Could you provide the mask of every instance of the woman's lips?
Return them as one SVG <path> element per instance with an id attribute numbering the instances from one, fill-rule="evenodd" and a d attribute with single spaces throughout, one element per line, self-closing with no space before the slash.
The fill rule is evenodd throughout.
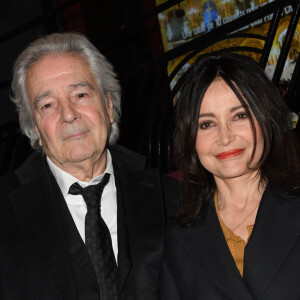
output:
<path id="1" fill-rule="evenodd" d="M 239 155 L 245 150 L 243 149 L 233 149 L 231 150 L 217 154 L 216 157 L 219 159 L 226 159 L 238 156 Z"/>

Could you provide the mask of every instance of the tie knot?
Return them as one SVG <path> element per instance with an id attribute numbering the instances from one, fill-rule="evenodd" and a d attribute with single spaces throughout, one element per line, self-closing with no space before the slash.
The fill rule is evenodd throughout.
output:
<path id="1" fill-rule="evenodd" d="M 99 207 L 100 203 L 100 201 L 104 187 L 105 187 L 109 180 L 110 174 L 106 173 L 105 173 L 102 179 L 98 184 L 94 185 L 90 185 L 84 188 L 80 186 L 77 182 L 71 185 L 69 191 L 70 194 L 75 195 L 81 194 L 87 205 L 88 209 L 91 208 L 95 208 Z"/>

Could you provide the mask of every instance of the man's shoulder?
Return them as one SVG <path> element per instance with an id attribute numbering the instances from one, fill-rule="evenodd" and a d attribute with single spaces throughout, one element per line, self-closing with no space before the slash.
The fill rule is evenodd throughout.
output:
<path id="1" fill-rule="evenodd" d="M 36 151 L 34 151 L 25 161 L 20 167 L 15 170 L 16 175 L 23 184 L 28 182 L 39 176 L 45 169 L 45 156 L 42 152 Z"/>
<path id="2" fill-rule="evenodd" d="M 0 178 L 0 188 L 2 191 L 5 190 L 10 189 L 21 184 L 23 184 L 30 181 L 35 178 L 40 174 L 43 169 L 44 166 L 43 161 L 43 154 L 38 152 L 34 151 L 15 171 Z"/>
<path id="3" fill-rule="evenodd" d="M 120 145 L 116 144 L 116 145 L 109 146 L 108 148 L 112 156 L 113 162 L 114 163 L 116 163 L 121 166 L 134 170 L 144 169 L 146 165 L 146 157 L 143 155 L 133 151 Z"/>
<path id="4" fill-rule="evenodd" d="M 162 177 L 162 183 L 165 201 L 166 209 L 168 217 L 170 217 L 179 212 L 183 205 L 184 193 L 184 186 L 183 181 L 182 181 L 180 176 L 173 176 L 173 174 L 163 174 Z"/>
<path id="5" fill-rule="evenodd" d="M 8 174 L 1 177 L 0 180 L 0 193 L 1 195 L 8 194 L 20 185 L 20 181 L 19 181 L 17 176 L 14 172 L 9 174 Z"/>

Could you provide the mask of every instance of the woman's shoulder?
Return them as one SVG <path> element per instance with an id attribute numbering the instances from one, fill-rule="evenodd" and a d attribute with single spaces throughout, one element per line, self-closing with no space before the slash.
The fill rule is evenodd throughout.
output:
<path id="1" fill-rule="evenodd" d="M 296 189 L 292 191 L 284 191 L 280 189 L 275 185 L 271 184 L 268 184 L 265 190 L 263 195 L 266 197 L 270 197 L 275 198 L 282 201 L 287 201 L 287 202 L 291 201 L 292 202 L 297 201 L 295 202 L 300 202 L 300 188 Z"/>
<path id="2" fill-rule="evenodd" d="M 266 188 L 263 195 L 258 213 L 258 216 L 267 220 L 273 220 L 272 222 L 278 223 L 280 219 L 281 220 L 288 220 L 298 222 L 300 213 L 300 197 L 292 193 L 283 192 L 276 187 L 269 184 Z"/>

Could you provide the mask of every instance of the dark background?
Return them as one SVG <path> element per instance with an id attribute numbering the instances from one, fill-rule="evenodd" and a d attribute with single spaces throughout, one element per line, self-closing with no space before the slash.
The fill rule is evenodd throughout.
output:
<path id="1" fill-rule="evenodd" d="M 1 67 L 0 80 L 0 97 L 1 101 L 0 120 L 0 125 L 13 121 L 17 121 L 17 115 L 14 106 L 9 99 L 9 85 L 13 63 L 18 54 L 32 41 L 45 34 L 53 32 L 73 31 L 85 33 L 93 44 L 111 61 L 120 77 L 122 88 L 123 113 L 120 142 L 131 148 L 137 148 L 137 141 L 134 137 L 138 135 L 142 117 L 141 112 L 148 107 L 141 107 L 147 103 L 146 98 L 152 93 L 146 89 L 151 89 L 155 69 L 152 64 L 150 71 L 147 64 L 151 64 L 151 58 L 160 55 L 161 49 L 159 26 L 155 15 L 145 18 L 145 13 L 151 10 L 154 6 L 154 1 L 148 0 L 139 1 L 129 0 L 86 0 L 82 1 L 44 0 L 10 0 L 0 2 L 0 63 Z M 63 4 L 71 6 L 64 9 Z"/>
<path id="2" fill-rule="evenodd" d="M 157 17 L 158 9 L 155 5 L 155 0 L 13 0 L 1 0 L 0 5 L 0 64 L 1 68 L 0 77 L 0 98 L 1 102 L 0 117 L 0 175 L 13 171 L 31 152 L 27 139 L 20 134 L 17 114 L 14 106 L 9 99 L 11 74 L 12 67 L 15 59 L 28 44 L 43 35 L 56 32 L 74 31 L 84 33 L 91 41 L 108 59 L 114 66 L 119 77 L 122 88 L 122 114 L 119 143 L 131 149 L 144 154 L 148 157 L 149 165 L 159 168 L 167 172 L 172 171 L 174 167 L 172 163 L 172 132 L 173 128 L 172 113 L 173 107 L 172 102 L 173 96 L 169 89 L 169 84 L 166 67 L 168 60 L 189 52 L 195 50 L 199 51 L 219 40 L 224 39 L 233 31 L 254 21 L 264 15 L 277 11 L 280 17 L 280 6 L 293 3 L 295 12 L 297 11 L 296 22 L 299 17 L 299 0 L 277 0 L 263 8 L 231 23 L 223 27 L 210 32 L 187 44 L 170 51 L 164 55 L 161 41 L 159 24 Z M 297 113 L 300 109 L 300 76 L 295 76 L 288 101 Z M 271 30 L 267 37 L 263 37 L 266 41 L 263 51 L 258 49 L 250 50 L 262 54 L 261 62 L 266 60 L 268 56 L 268 39 L 270 38 L 269 45 L 273 44 Z M 171 6 L 179 2 L 179 0 L 169 0 L 166 4 Z M 276 85 L 278 85 L 281 72 L 279 69 Z M 298 58 L 297 69 L 299 75 L 300 65 Z M 266 12 L 269 6 L 272 11 Z M 282 65 L 286 61 L 283 56 Z"/>

